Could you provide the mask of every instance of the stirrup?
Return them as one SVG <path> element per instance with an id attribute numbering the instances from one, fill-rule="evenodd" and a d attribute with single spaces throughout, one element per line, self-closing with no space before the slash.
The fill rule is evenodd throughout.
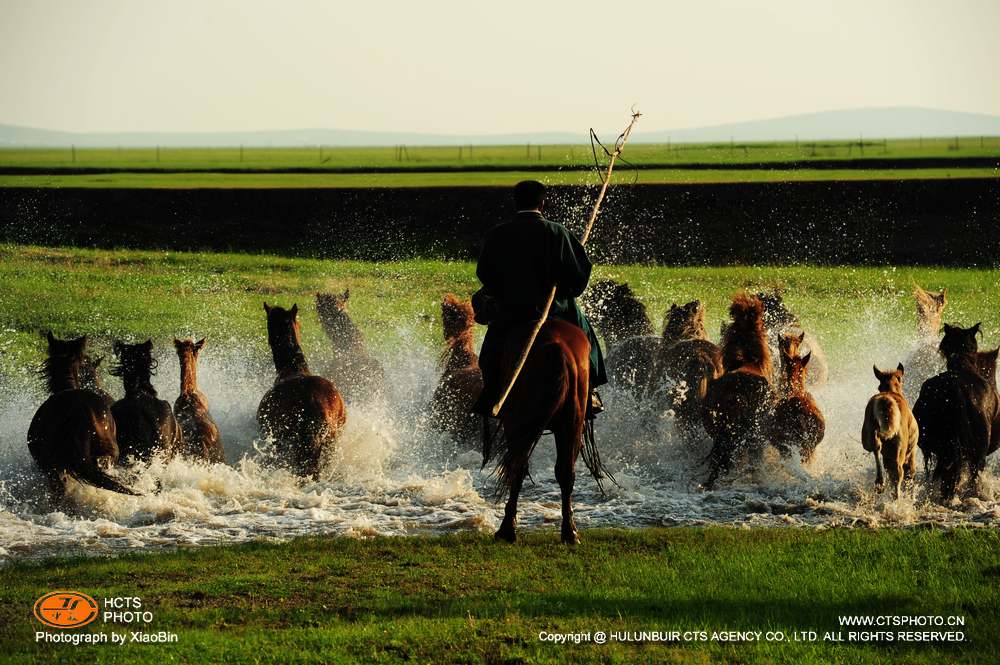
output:
<path id="1" fill-rule="evenodd" d="M 591 391 L 586 412 L 586 419 L 592 419 L 597 415 L 601 413 L 605 410 L 602 399 L 596 389 Z"/>

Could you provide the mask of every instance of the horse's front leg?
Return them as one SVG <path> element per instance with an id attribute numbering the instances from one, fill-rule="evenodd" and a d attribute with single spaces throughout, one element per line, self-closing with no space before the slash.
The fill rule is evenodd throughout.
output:
<path id="1" fill-rule="evenodd" d="M 575 466 L 578 449 L 572 437 L 557 437 L 557 456 L 555 468 L 555 475 L 561 491 L 562 511 L 561 539 L 563 543 L 574 545 L 580 542 L 573 515 L 572 496 L 575 480 Z"/>
<path id="2" fill-rule="evenodd" d="M 519 496 L 526 470 L 527 464 L 517 466 L 517 467 L 511 470 L 512 474 L 508 490 L 509 494 L 508 500 L 506 504 L 504 517 L 500 527 L 494 535 L 495 541 L 504 541 L 510 543 L 514 543 L 516 539 L 516 525 L 517 507 Z"/>

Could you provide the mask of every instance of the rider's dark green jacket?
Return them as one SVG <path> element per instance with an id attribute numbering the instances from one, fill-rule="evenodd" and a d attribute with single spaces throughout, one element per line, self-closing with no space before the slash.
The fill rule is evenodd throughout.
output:
<path id="1" fill-rule="evenodd" d="M 571 322 L 583 329 L 591 343 L 591 388 L 607 382 L 603 356 L 595 334 L 575 300 L 586 288 L 591 273 L 592 265 L 580 241 L 561 224 L 547 220 L 538 211 L 518 212 L 513 220 L 493 227 L 486 235 L 477 268 L 477 275 L 486 290 L 499 302 L 499 316 L 490 325 L 480 353 L 480 362 L 487 384 L 492 383 L 499 363 L 505 336 L 512 326 L 540 317 L 553 283 L 557 286 L 557 293 L 549 315 Z M 486 390 L 502 390 L 488 384 Z"/>

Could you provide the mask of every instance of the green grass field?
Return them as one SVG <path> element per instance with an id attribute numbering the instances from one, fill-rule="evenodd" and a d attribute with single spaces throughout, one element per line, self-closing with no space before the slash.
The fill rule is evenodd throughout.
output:
<path id="1" fill-rule="evenodd" d="M 499 546 L 483 535 L 369 540 L 312 538 L 281 545 L 257 544 L 104 560 L 53 560 L 0 567 L 0 646 L 5 663 L 64 661 L 151 663 L 175 662 L 288 663 L 296 662 L 545 663 L 577 662 L 814 663 L 994 663 L 1000 622 L 1000 534 L 995 530 L 756 530 L 679 528 L 636 531 L 589 531 L 575 550 L 559 545 L 553 534 L 531 534 L 514 546 Z M 139 596 L 154 618 L 147 630 L 177 633 L 178 642 L 164 645 L 84 646 L 36 645 L 31 605 L 43 592 L 60 589 L 79 590 L 94 597 Z M 847 642 L 853 629 L 840 626 L 839 616 L 962 616 L 964 641 L 951 643 Z M 582 643 L 566 645 L 540 641 L 539 633 L 598 633 L 653 631 L 705 631 L 708 640 L 717 631 L 757 631 L 783 634 L 785 642 Z M 99 621 L 82 630 L 127 632 L 128 627 Z M 869 629 L 883 631 L 947 631 L 949 627 Z M 795 641 L 803 631 L 815 631 L 817 641 Z M 823 641 L 824 633 L 839 634 L 846 642 Z"/>
<path id="2" fill-rule="evenodd" d="M 499 171 L 493 172 L 457 171 L 444 173 L 245 173 L 117 173 L 73 175 L 0 175 L 0 188 L 67 188 L 190 189 L 194 188 L 237 189 L 371 188 L 486 186 L 511 186 L 524 179 L 537 179 L 549 185 L 583 185 L 600 183 L 592 171 Z M 883 169 L 705 170 L 657 169 L 637 171 L 619 168 L 613 175 L 613 182 L 623 184 L 660 184 L 869 180 L 899 180 L 965 178 L 1000 178 L 1000 169 L 984 168 Z"/>
<path id="3" fill-rule="evenodd" d="M 439 345 L 439 299 L 448 291 L 469 296 L 478 286 L 471 263 L 417 260 L 392 263 L 311 260 L 262 255 L 96 250 L 0 245 L 0 334 L 4 337 L 0 365 L 10 367 L 38 360 L 43 346 L 37 331 L 51 329 L 62 335 L 90 333 L 105 349 L 115 337 L 151 338 L 164 345 L 175 335 L 208 335 L 214 345 L 265 350 L 262 301 L 301 305 L 305 352 L 328 346 L 316 318 L 313 295 L 316 290 L 351 289 L 350 312 L 376 351 L 389 351 L 400 344 L 400 328 L 409 330 L 432 349 Z M 698 298 L 706 302 L 708 331 L 714 336 L 724 316 L 729 297 L 740 288 L 783 287 L 789 304 L 806 326 L 822 337 L 830 353 L 852 353 L 855 331 L 878 325 L 888 334 L 906 336 L 913 330 L 915 318 L 911 293 L 914 281 L 930 288 L 949 287 L 948 320 L 963 323 L 984 322 L 984 345 L 996 345 L 1000 338 L 1000 270 L 921 268 L 752 267 L 709 268 L 626 266 L 599 266 L 593 278 L 609 277 L 629 282 L 646 304 L 656 326 L 670 303 Z"/>
<path id="4" fill-rule="evenodd" d="M 528 166 L 579 167 L 594 164 L 590 145 L 545 145 L 425 147 L 409 146 L 402 152 L 396 147 L 359 147 L 245 148 L 117 148 L 0 149 L 0 167 L 21 166 L 63 168 L 84 167 L 143 168 L 168 170 L 209 169 L 363 168 L 386 167 L 417 170 L 429 167 L 464 169 L 477 166 L 500 167 L 511 170 Z M 964 137 L 938 138 L 886 140 L 865 138 L 863 147 L 858 140 L 846 141 L 655 144 L 632 143 L 627 146 L 625 158 L 637 165 L 685 163 L 714 164 L 823 160 L 1000 157 L 1000 137 Z"/>

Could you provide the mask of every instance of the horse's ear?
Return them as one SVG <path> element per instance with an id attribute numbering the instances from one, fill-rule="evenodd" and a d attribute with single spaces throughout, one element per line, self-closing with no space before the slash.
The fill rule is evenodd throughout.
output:
<path id="1" fill-rule="evenodd" d="M 297 304 L 293 304 L 292 308 L 289 310 L 292 317 L 294 318 L 297 316 L 298 310 Z"/>
<path id="2" fill-rule="evenodd" d="M 876 378 L 880 380 L 883 378 L 882 372 L 878 369 L 877 365 L 873 365 L 873 371 Z"/>
<path id="3" fill-rule="evenodd" d="M 901 374 L 905 373 L 904 367 L 902 363 L 900 361 L 897 366 L 897 371 Z"/>
<path id="4" fill-rule="evenodd" d="M 152 350 L 153 344 L 151 340 L 152 339 L 147 339 L 143 344 L 144 347 L 148 350 Z"/>
<path id="5" fill-rule="evenodd" d="M 269 314 L 270 313 L 272 308 L 270 307 L 266 301 L 264 301 L 263 304 L 264 311 Z"/>
<path id="6" fill-rule="evenodd" d="M 343 300 L 346 301 L 349 299 L 350 291 L 349 293 L 349 288 L 345 288 L 345 290 L 343 296 Z"/>
<path id="7" fill-rule="evenodd" d="M 174 339 L 173 337 L 173 343 L 176 349 L 180 349 L 181 348 L 183 344 L 181 340 L 175 337 Z"/>
<path id="8" fill-rule="evenodd" d="M 194 345 L 195 351 L 199 351 L 204 347 L 206 340 L 206 338 L 202 338 L 201 340 L 197 341 Z"/>
<path id="9" fill-rule="evenodd" d="M 943 323 L 943 328 L 944 334 L 948 334 L 954 330 L 954 327 L 947 323 Z"/>
<path id="10" fill-rule="evenodd" d="M 970 330 L 972 331 L 973 335 L 977 335 L 981 337 L 982 335 L 982 329 L 981 331 L 982 322 L 977 322 Z"/>
<path id="11" fill-rule="evenodd" d="M 800 344 L 804 342 L 805 334 L 806 334 L 804 330 L 798 337 L 798 341 Z"/>
<path id="12" fill-rule="evenodd" d="M 802 364 L 803 367 L 807 366 L 810 360 L 812 351 L 811 353 L 811 351 L 802 356 L 801 358 Z"/>
<path id="13" fill-rule="evenodd" d="M 54 343 L 55 343 L 56 339 L 51 331 L 47 331 L 44 335 L 47 341 L 50 345 Z"/>

